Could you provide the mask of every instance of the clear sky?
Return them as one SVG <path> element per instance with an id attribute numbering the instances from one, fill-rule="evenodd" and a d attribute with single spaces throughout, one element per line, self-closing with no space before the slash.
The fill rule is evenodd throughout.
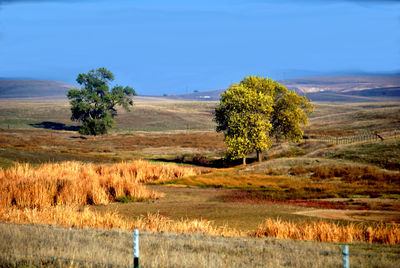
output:
<path id="1" fill-rule="evenodd" d="M 396 72 L 400 71 L 400 1 L 292 0 L 213 0 L 194 1 L 174 0 L 86 0 L 8 1 L 0 0 L 0 77 L 20 77 L 56 80 L 73 83 L 79 73 L 86 72 L 93 68 L 106 67 L 116 75 L 116 84 L 133 86 L 139 94 L 148 95 L 172 94 L 226 88 L 232 83 L 240 81 L 244 76 L 252 74 L 279 79 L 322 75 Z"/>

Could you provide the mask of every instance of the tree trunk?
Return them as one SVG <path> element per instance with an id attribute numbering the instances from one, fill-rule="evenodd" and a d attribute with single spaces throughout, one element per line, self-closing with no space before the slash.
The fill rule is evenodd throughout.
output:
<path id="1" fill-rule="evenodd" d="M 243 157 L 243 165 L 246 165 L 246 157 Z"/>
<path id="2" fill-rule="evenodd" d="M 262 152 L 258 151 L 257 152 L 257 158 L 258 162 L 262 162 Z"/>

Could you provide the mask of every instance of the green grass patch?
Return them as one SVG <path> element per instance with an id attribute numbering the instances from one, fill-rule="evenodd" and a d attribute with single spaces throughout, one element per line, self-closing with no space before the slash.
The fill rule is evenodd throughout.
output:
<path id="1" fill-rule="evenodd" d="M 142 202 L 147 200 L 149 199 L 143 198 L 137 198 L 130 196 L 120 196 L 115 199 L 116 202 L 124 203 L 137 202 Z"/>
<path id="2" fill-rule="evenodd" d="M 359 144 L 342 148 L 335 151 L 329 156 L 331 158 L 349 160 L 356 162 L 371 164 L 379 166 L 379 167 L 391 170 L 400 170 L 400 140 L 389 140 L 389 141 Z"/>

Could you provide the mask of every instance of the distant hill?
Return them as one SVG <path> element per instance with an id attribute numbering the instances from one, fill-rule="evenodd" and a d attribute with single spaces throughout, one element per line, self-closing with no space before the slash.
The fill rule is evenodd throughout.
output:
<path id="1" fill-rule="evenodd" d="M 187 94 L 177 95 L 170 95 L 164 97 L 171 99 L 186 100 L 193 100 L 210 101 L 214 101 L 219 100 L 220 96 L 226 89 L 218 89 L 220 90 L 204 91 L 191 93 Z"/>
<path id="2" fill-rule="evenodd" d="M 279 82 L 287 86 L 289 90 L 294 90 L 301 95 L 305 95 L 310 99 L 314 101 L 352 102 L 375 101 L 400 100 L 400 76 L 328 76 L 324 77 L 318 77 L 295 79 L 280 80 Z M 171 99 L 192 100 L 199 100 L 214 101 L 219 100 L 220 96 L 226 89 L 208 91 L 179 95 L 172 95 L 166 96 Z"/>
<path id="3" fill-rule="evenodd" d="M 294 79 L 280 80 L 279 82 L 287 86 L 288 88 L 297 92 L 309 93 L 314 92 L 320 92 L 327 91 L 341 93 L 366 90 L 372 89 L 385 88 L 400 87 L 400 76 L 325 76 L 323 77 L 314 77 L 310 78 Z"/>
<path id="4" fill-rule="evenodd" d="M 12 80 L 2 78 L 4 79 L 0 79 L 0 98 L 24 98 L 47 97 L 65 97 L 68 90 L 72 88 L 78 87 L 67 83 L 57 81 L 45 80 Z"/>
<path id="5" fill-rule="evenodd" d="M 305 95 L 310 99 L 314 101 L 351 102 L 378 101 L 388 101 L 386 100 L 400 101 L 400 76 L 326 76 L 309 78 L 281 80 L 279 82 L 286 85 L 289 89 Z M 66 91 L 77 86 L 62 82 L 45 80 L 35 80 L 21 79 L 15 80 L 0 78 L 0 98 L 65 98 Z M 209 91 L 195 92 L 188 94 L 163 96 L 165 99 L 182 100 L 215 101 L 219 100 L 220 96 L 226 89 L 220 89 Z"/>

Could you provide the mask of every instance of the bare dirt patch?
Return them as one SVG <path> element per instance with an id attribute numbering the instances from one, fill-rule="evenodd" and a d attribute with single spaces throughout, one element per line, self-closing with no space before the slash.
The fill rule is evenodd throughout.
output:
<path id="1" fill-rule="evenodd" d="M 296 212 L 293 214 L 306 216 L 317 217 L 327 219 L 341 220 L 356 221 L 366 221 L 387 222 L 391 222 L 400 223 L 400 211 L 375 211 L 367 210 L 369 211 L 351 210 L 345 210 L 327 209 L 319 210 L 308 211 L 304 211 Z"/>
<path id="2" fill-rule="evenodd" d="M 334 198 L 330 199 L 324 199 L 320 201 L 335 203 L 344 203 L 353 205 L 353 208 L 347 207 L 351 209 L 319 209 L 295 212 L 296 215 L 299 215 L 315 217 L 338 220 L 359 221 L 388 222 L 400 223 L 400 200 L 388 199 L 360 198 L 354 198 L 350 199 L 344 198 Z M 359 209 L 361 208 L 368 208 L 366 209 Z"/>

